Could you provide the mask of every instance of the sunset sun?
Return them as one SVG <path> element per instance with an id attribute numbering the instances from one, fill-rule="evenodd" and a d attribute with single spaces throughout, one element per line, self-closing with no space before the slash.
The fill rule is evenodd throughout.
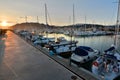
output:
<path id="1" fill-rule="evenodd" d="M 7 22 L 6 21 L 2 21 L 1 25 L 3 26 L 7 26 Z"/>

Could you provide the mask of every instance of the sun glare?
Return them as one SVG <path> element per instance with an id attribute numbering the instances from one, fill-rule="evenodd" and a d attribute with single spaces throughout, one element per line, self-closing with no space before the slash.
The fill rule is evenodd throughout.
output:
<path id="1" fill-rule="evenodd" d="M 7 26 L 7 22 L 6 21 L 2 21 L 1 25 L 3 26 Z"/>

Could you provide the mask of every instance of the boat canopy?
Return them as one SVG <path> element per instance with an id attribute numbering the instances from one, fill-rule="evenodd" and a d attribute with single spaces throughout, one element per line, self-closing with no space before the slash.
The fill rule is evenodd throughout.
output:
<path id="1" fill-rule="evenodd" d="M 86 49 L 89 49 L 88 47 L 80 46 L 75 49 L 75 54 L 81 56 L 87 56 L 88 54 L 88 53 Z M 85 49 L 83 48 L 87 48 Z"/>

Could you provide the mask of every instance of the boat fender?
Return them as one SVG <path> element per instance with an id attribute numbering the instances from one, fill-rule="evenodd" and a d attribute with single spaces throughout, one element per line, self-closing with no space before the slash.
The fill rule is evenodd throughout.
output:
<path id="1" fill-rule="evenodd" d="M 55 54 L 54 53 L 53 51 L 49 51 L 49 53 L 51 56 Z"/>
<path id="2" fill-rule="evenodd" d="M 99 66 L 98 62 L 94 61 L 96 62 L 93 62 L 93 65 L 97 67 Z"/>
<path id="3" fill-rule="evenodd" d="M 89 55 L 88 58 L 89 59 L 90 59 Z"/>

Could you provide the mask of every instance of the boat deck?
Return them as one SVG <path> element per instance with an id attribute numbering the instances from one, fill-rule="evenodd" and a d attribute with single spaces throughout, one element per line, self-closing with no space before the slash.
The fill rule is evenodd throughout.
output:
<path id="1" fill-rule="evenodd" d="M 86 73 L 84 73 L 80 70 L 79 70 L 74 67 L 70 67 L 67 63 L 66 65 L 61 59 L 56 57 L 56 56 L 49 57 L 48 55 L 44 54 L 45 52 L 39 50 L 32 46 L 22 39 L 15 34 L 9 31 L 8 31 L 6 35 L 8 36 L 4 39 L 0 41 L 0 48 L 0 80 L 74 80 L 70 78 L 72 77 L 70 76 L 76 76 L 77 78 L 77 80 L 97 80 L 97 78 L 93 76 L 87 74 L 91 74 L 85 71 L 84 72 Z M 61 61 L 58 61 L 59 60 Z"/>

